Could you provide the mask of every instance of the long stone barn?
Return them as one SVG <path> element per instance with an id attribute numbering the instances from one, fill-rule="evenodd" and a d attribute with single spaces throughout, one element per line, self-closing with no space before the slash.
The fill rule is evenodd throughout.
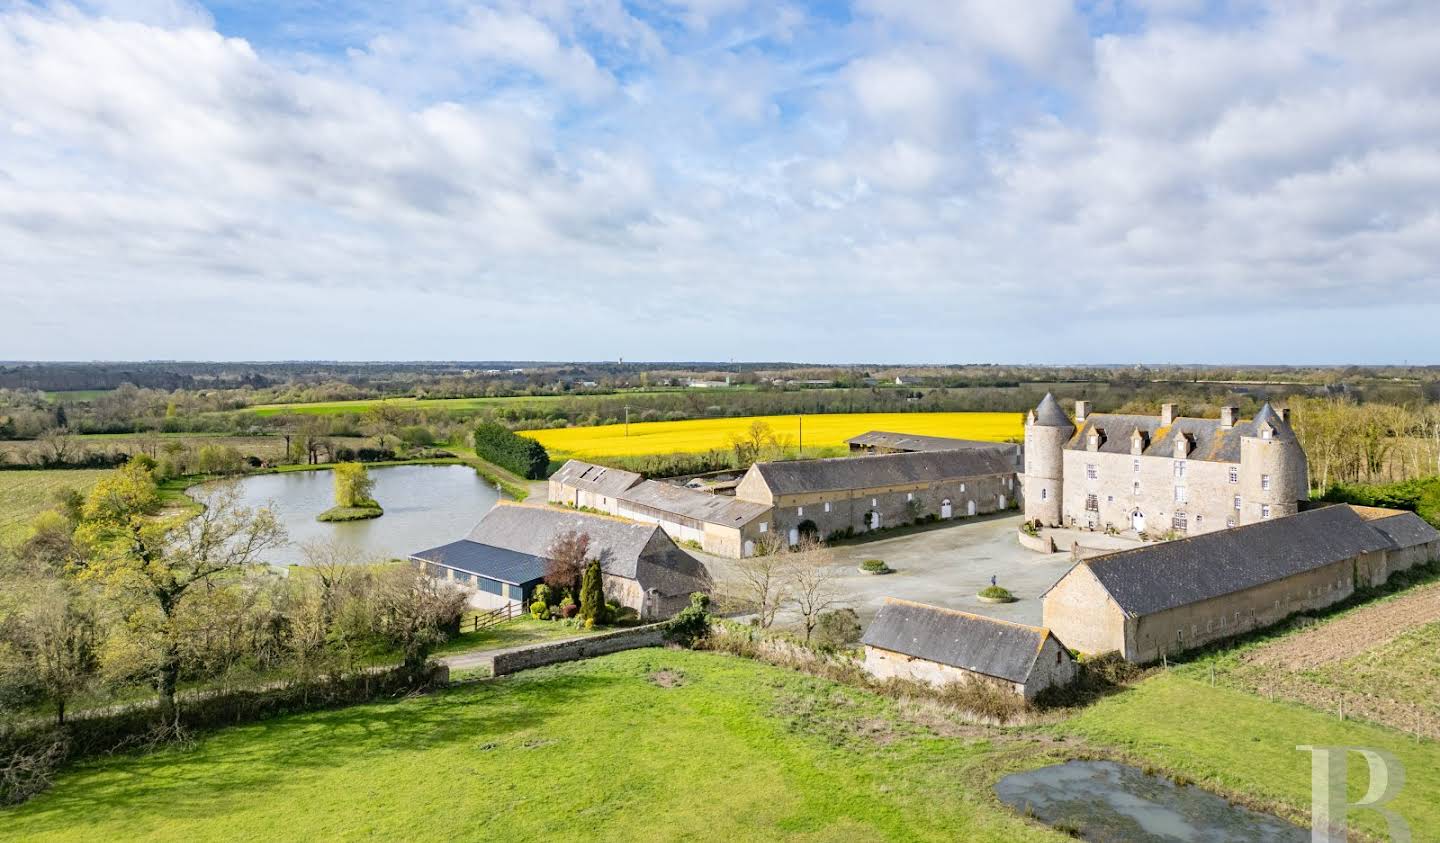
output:
<path id="1" fill-rule="evenodd" d="M 1274 624 L 1292 614 L 1326 607 L 1350 597 L 1358 588 L 1383 584 L 1392 573 L 1440 556 L 1440 533 L 1412 512 L 1334 504 L 1241 527 L 1091 558 L 1077 564 L 1042 596 L 1043 623 L 1070 646 L 1088 654 L 1118 652 L 1129 661 L 1145 663 Z"/>
<path id="2" fill-rule="evenodd" d="M 940 686 L 952 683 L 988 681 L 1030 699 L 1049 688 L 1067 685 L 1074 680 L 1078 666 L 1065 645 L 1049 630 L 954 610 L 888 597 L 863 636 L 866 670 L 879 679 L 898 678 Z"/>

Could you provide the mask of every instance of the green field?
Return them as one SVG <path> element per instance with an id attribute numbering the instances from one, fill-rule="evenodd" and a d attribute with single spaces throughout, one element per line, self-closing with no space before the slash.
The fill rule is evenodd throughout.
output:
<path id="1" fill-rule="evenodd" d="M 0 544 L 24 537 L 26 525 L 36 515 L 54 505 L 56 492 L 64 488 L 83 492 L 108 471 L 104 470 L 13 470 L 0 472 Z"/>
<path id="2" fill-rule="evenodd" d="M 611 398 L 652 394 L 686 392 L 682 389 L 657 389 L 653 390 L 634 390 L 621 393 L 588 393 L 526 396 L 486 397 L 440 399 L 418 399 L 411 397 L 306 403 L 257 405 L 246 410 L 261 416 L 270 416 L 283 414 L 334 415 L 345 413 L 363 413 L 373 405 L 384 403 L 405 409 L 418 410 L 440 410 L 463 414 L 473 413 L 487 407 L 538 404 L 568 399 Z"/>
<path id="3" fill-rule="evenodd" d="M 205 738 L 192 750 L 103 759 L 63 774 L 52 791 L 19 808 L 0 813 L 0 838 L 18 840 L 443 840 L 516 839 L 637 840 L 932 840 L 1013 841 L 1066 839 L 1012 814 L 968 781 L 991 775 L 994 759 L 990 742 L 938 737 L 900 719 L 890 701 L 799 674 L 720 655 L 650 649 L 546 669 L 424 697 L 242 725 Z"/>

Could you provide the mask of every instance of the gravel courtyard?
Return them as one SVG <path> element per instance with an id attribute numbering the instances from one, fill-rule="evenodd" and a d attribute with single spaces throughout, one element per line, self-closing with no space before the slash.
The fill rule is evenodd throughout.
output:
<path id="1" fill-rule="evenodd" d="M 839 584 L 850 596 L 848 605 L 855 608 L 867 625 L 886 597 L 897 597 L 1034 625 L 1042 623 L 1039 596 L 1072 567 L 1069 553 L 1043 555 L 1021 548 L 1015 534 L 1023 518 L 1017 512 L 999 516 L 981 517 L 908 534 L 839 546 L 833 550 L 845 573 Z M 976 592 L 989 585 L 992 574 L 1019 599 L 1011 604 L 985 604 L 976 599 Z M 734 578 L 736 561 L 696 553 L 706 564 L 722 590 Z M 863 559 L 881 558 L 897 572 L 879 576 L 860 574 L 856 568 Z"/>

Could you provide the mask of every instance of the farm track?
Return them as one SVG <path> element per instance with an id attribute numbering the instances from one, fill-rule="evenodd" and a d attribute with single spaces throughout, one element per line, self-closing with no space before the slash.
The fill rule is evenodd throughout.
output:
<path id="1" fill-rule="evenodd" d="M 1440 583 L 1434 583 L 1399 598 L 1366 607 L 1259 649 L 1244 659 L 1245 664 L 1296 671 L 1311 669 L 1359 655 L 1391 640 L 1408 631 L 1440 619 Z"/>

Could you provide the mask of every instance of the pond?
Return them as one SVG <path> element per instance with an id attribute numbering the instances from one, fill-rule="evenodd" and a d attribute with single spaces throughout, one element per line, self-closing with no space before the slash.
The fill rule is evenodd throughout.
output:
<path id="1" fill-rule="evenodd" d="M 299 564 L 301 543 L 330 540 L 359 549 L 364 558 L 401 558 L 418 551 L 463 538 L 500 498 L 496 489 L 477 474 L 473 468 L 463 465 L 413 465 L 372 468 L 369 473 L 375 482 L 374 496 L 386 513 L 378 519 L 343 523 L 318 523 L 314 517 L 333 505 L 333 471 L 323 470 L 257 475 L 240 479 L 243 505 L 250 507 L 271 506 L 289 533 L 290 545 L 271 552 L 264 559 L 274 565 Z"/>
<path id="2" fill-rule="evenodd" d="M 1177 785 L 1166 778 L 1146 773 L 1134 767 L 1106 761 L 1073 761 L 1004 777 L 994 786 L 1002 802 L 1051 825 L 1077 831 L 1082 839 L 1096 841 L 1192 841 L 1200 843 L 1309 843 L 1310 832 L 1273 816 L 1249 810 L 1197 786 Z"/>

